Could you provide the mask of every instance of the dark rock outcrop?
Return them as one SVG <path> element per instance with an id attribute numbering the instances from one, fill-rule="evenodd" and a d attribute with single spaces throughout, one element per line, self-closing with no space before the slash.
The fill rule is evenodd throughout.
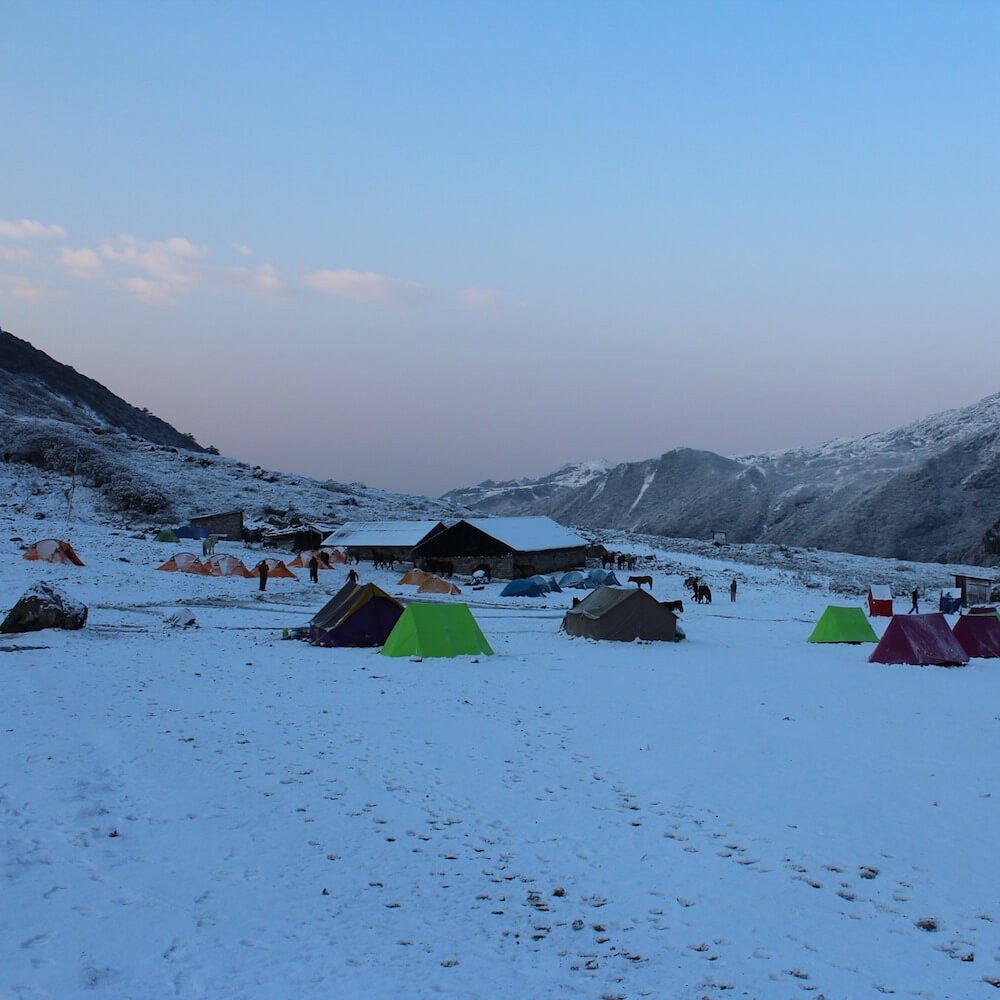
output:
<path id="1" fill-rule="evenodd" d="M 42 581 L 33 585 L 17 602 L 0 625 L 0 633 L 21 633 L 53 628 L 76 630 L 84 627 L 88 614 L 87 606 L 59 592 L 49 584 Z"/>

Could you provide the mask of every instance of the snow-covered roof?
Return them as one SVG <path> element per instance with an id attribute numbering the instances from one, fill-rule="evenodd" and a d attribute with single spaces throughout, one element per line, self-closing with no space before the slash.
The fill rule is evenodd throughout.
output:
<path id="1" fill-rule="evenodd" d="M 589 544 L 585 538 L 545 516 L 529 516 L 527 517 L 509 517 L 465 518 L 466 522 L 501 542 L 513 550 L 522 552 L 581 547 Z"/>
<path id="2" fill-rule="evenodd" d="M 335 530 L 324 539 L 324 545 L 332 545 L 362 547 L 413 547 L 421 541 L 434 529 L 440 525 L 441 521 L 431 520 L 399 520 L 393 521 L 347 522 Z"/>
<path id="3" fill-rule="evenodd" d="M 283 536 L 307 531 L 316 533 L 325 536 L 333 530 L 331 526 L 318 524 L 313 522 L 302 522 L 289 528 L 279 529 L 271 529 L 264 533 L 268 536 Z"/>
<path id="4" fill-rule="evenodd" d="M 874 600 L 892 600 L 893 598 L 891 587 L 887 585 L 870 585 L 870 591 L 871 595 Z"/>

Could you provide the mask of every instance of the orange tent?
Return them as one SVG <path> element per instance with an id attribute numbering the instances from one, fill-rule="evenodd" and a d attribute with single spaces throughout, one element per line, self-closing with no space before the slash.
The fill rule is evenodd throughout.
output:
<path id="1" fill-rule="evenodd" d="M 421 583 L 418 588 L 418 593 L 460 594 L 461 590 L 458 586 L 439 577 L 431 575 Z"/>
<path id="2" fill-rule="evenodd" d="M 23 558 L 30 560 L 38 560 L 63 564 L 73 564 L 79 566 L 85 565 L 68 542 L 59 539 L 49 538 L 37 542 L 25 552 Z"/>
<path id="3" fill-rule="evenodd" d="M 296 575 L 288 567 L 283 561 L 276 558 L 267 558 L 261 561 L 268 566 L 268 578 L 288 578 L 297 579 Z M 259 569 L 259 564 L 247 570 L 247 577 L 258 578 L 260 574 Z"/>
<path id="4" fill-rule="evenodd" d="M 204 566 L 199 558 L 193 554 L 188 552 L 177 553 L 156 569 L 161 571 L 178 572 L 197 574 L 203 574 L 205 571 Z"/>
<path id="5" fill-rule="evenodd" d="M 288 563 L 288 567 L 307 568 L 312 555 L 316 556 L 320 570 L 331 569 L 335 564 L 344 562 L 344 555 L 339 550 L 318 549 L 302 551 L 292 560 Z"/>
<path id="6" fill-rule="evenodd" d="M 246 577 L 250 574 L 244 563 L 232 554 L 220 553 L 212 556 L 204 563 L 203 571 L 206 575 L 217 576 L 229 576 Z"/>
<path id="7" fill-rule="evenodd" d="M 418 568 L 413 568 L 405 573 L 398 581 L 398 585 L 403 585 L 420 586 L 422 583 L 431 578 L 431 574 Z"/>

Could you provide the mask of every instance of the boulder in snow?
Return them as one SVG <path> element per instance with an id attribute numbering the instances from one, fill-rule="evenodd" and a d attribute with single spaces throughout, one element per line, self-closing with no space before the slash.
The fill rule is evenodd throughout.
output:
<path id="1" fill-rule="evenodd" d="M 40 581 L 27 590 L 10 611 L 0 626 L 0 633 L 11 633 L 37 631 L 48 628 L 79 629 L 85 625 L 88 614 L 87 606 L 54 589 L 50 584 Z"/>

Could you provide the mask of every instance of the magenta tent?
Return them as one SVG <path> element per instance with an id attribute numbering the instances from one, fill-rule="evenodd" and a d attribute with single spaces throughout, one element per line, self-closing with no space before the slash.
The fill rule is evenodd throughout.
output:
<path id="1" fill-rule="evenodd" d="M 892 664 L 935 665 L 946 666 L 967 664 L 969 657 L 949 627 L 943 614 L 937 612 L 923 615 L 894 615 L 881 639 L 869 658 L 869 662 Z"/>

